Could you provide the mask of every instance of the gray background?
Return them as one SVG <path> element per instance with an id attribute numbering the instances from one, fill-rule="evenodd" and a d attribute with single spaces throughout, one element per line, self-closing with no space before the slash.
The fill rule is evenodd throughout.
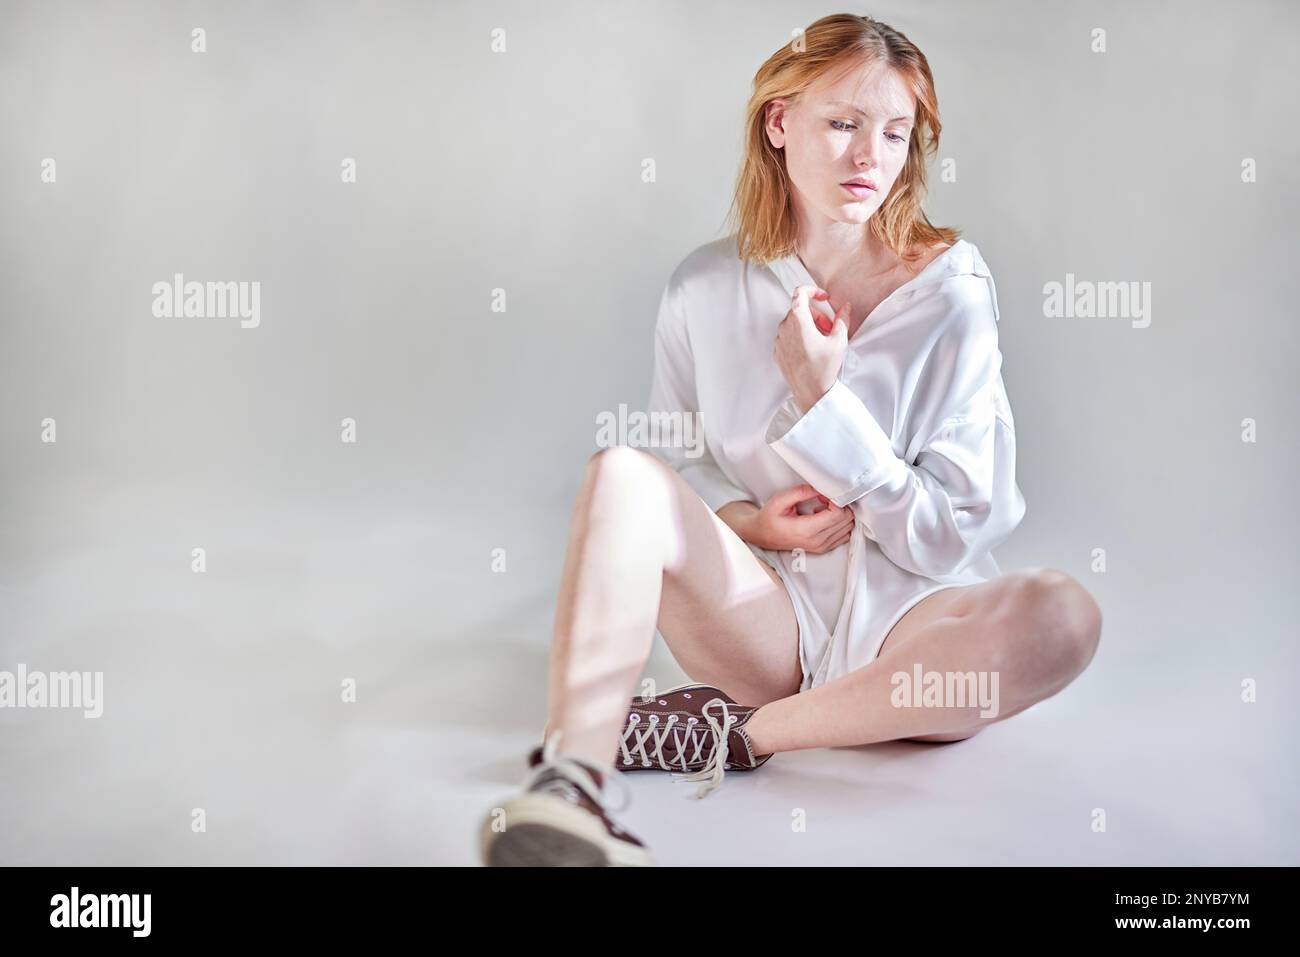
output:
<path id="1" fill-rule="evenodd" d="M 794 29 L 836 10 L 870 14 L 906 32 L 930 58 L 957 183 L 933 181 L 928 213 L 979 245 L 998 282 L 1006 385 L 1016 417 L 1026 521 L 996 556 L 1004 569 L 1041 564 L 1070 571 L 1099 597 L 1106 624 L 1093 667 L 1062 694 L 957 746 L 891 745 L 789 753 L 698 803 L 664 777 L 633 776 L 627 823 L 667 863 L 1300 863 L 1292 810 L 1297 782 L 1294 227 L 1298 214 L 1294 3 L 658 3 L 3 3 L 0 33 L 0 669 L 105 671 L 105 715 L 0 709 L 0 862 L 24 864 L 265 863 L 473 863 L 476 822 L 516 784 L 545 717 L 546 655 L 568 519 L 599 412 L 646 401 L 655 303 L 671 269 L 693 248 L 723 234 L 752 74 Z M 262 282 L 262 323 L 152 317 L 152 284 L 172 276 Z M 1152 323 L 1043 317 L 1042 285 L 1069 272 L 1087 280 L 1152 282 Z M 667 682 L 681 676 L 659 640 L 647 673 Z M 342 417 L 358 420 L 358 444 L 339 442 Z M 189 52 L 193 26 L 207 28 L 208 53 Z M 344 156 L 358 159 L 359 182 L 339 182 Z M 189 571 L 193 547 L 208 549 L 208 573 Z M 1258 183 L 1240 182 L 1241 158 L 1257 159 Z M 42 158 L 57 159 L 58 184 L 40 182 Z M 39 441 L 45 416 L 58 420 L 58 444 Z M 1259 682 L 1258 704 L 1238 700 L 1245 677 Z M 1091 28 L 1107 29 L 1107 53 L 1090 52 Z M 1240 441 L 1242 418 L 1257 419 L 1258 443 Z M 808 811 L 808 833 L 790 833 L 794 807 Z M 208 833 L 190 832 L 193 807 L 206 809 Z M 338 700 L 345 677 L 359 684 L 355 705 Z M 494 27 L 506 29 L 507 53 L 489 52 Z M 657 182 L 640 182 L 642 158 L 656 159 Z M 492 573 L 491 549 L 506 549 L 507 572 Z M 1107 572 L 1089 570 L 1095 547 L 1107 549 Z M 1107 809 L 1107 833 L 1089 830 L 1096 807 Z M 508 294 L 506 313 L 490 310 L 494 288 Z"/>

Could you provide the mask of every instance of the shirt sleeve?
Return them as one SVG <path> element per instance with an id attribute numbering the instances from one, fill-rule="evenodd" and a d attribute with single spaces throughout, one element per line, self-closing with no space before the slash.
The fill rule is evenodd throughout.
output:
<path id="1" fill-rule="evenodd" d="M 686 323 L 677 300 L 679 294 L 671 280 L 664 290 L 660 301 L 654 339 L 654 364 L 648 411 L 652 419 L 656 414 L 670 416 L 690 414 L 694 419 L 695 448 L 684 444 L 654 446 L 648 450 L 678 472 L 713 512 L 732 501 L 752 501 L 752 496 L 729 479 L 709 451 L 704 435 L 695 380 L 695 364 Z"/>
<path id="2" fill-rule="evenodd" d="M 839 506 L 852 505 L 857 525 L 897 566 L 934 579 L 956 574 L 1005 540 L 1022 520 L 1026 505 L 1015 481 L 1015 426 L 1004 390 L 994 314 L 968 315 L 940 337 L 926 361 L 915 402 L 935 410 L 921 416 L 924 422 L 911 442 L 916 451 L 910 462 L 895 453 L 891 437 L 877 422 L 861 400 L 841 379 L 801 417 L 792 397 L 787 398 L 770 422 L 765 441 L 802 477 Z"/>

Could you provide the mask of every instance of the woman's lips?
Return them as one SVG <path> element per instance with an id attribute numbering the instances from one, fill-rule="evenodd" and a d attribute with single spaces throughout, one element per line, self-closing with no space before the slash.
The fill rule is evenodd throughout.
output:
<path id="1" fill-rule="evenodd" d="M 841 185 L 852 194 L 855 198 L 860 199 L 868 198 L 877 191 L 874 188 L 858 184 L 845 183 Z"/>

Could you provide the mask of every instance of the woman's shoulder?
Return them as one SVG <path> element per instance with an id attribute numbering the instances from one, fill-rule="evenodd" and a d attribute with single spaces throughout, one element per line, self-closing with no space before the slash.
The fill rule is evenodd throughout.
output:
<path id="1" fill-rule="evenodd" d="M 917 306 L 931 311 L 937 333 L 948 340 L 972 338 L 996 340 L 999 315 L 996 292 L 992 274 L 975 244 L 965 239 L 959 239 L 950 245 L 943 246 L 920 272 L 916 280 Z"/>
<path id="2" fill-rule="evenodd" d="M 690 316 L 711 314 L 712 304 L 720 298 L 725 301 L 729 273 L 735 268 L 729 260 L 736 259 L 734 241 L 726 237 L 693 247 L 672 269 L 662 289 L 658 322 L 661 327 L 675 329 L 678 335 L 684 335 L 687 328 L 693 325 Z"/>
<path id="3" fill-rule="evenodd" d="M 687 313 L 693 309 L 707 311 L 713 308 L 715 303 L 739 302 L 738 293 L 748 274 L 748 265 L 739 258 L 734 236 L 728 236 L 698 245 L 689 251 L 672 270 L 666 284 L 666 291 Z"/>
<path id="4" fill-rule="evenodd" d="M 911 248 L 913 272 L 920 272 L 939 260 L 949 267 L 948 271 L 956 274 L 967 272 L 974 274 L 987 274 L 987 267 L 977 245 L 966 238 L 957 238 L 951 243 L 940 241 L 928 246 L 917 245 Z"/>
<path id="5" fill-rule="evenodd" d="M 937 259 L 946 253 L 962 240 L 957 240 L 953 243 L 939 242 L 926 247 L 918 244 L 910 249 L 911 257 L 908 261 L 912 272 L 917 273 L 921 272 Z"/>
<path id="6" fill-rule="evenodd" d="M 675 284 L 706 282 L 713 279 L 729 278 L 743 266 L 738 254 L 735 235 L 713 240 L 694 247 L 682 258 L 672 272 L 670 279 Z"/>

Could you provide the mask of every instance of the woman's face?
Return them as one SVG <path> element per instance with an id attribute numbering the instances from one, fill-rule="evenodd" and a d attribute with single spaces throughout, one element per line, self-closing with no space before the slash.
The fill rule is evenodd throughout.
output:
<path id="1" fill-rule="evenodd" d="M 773 147 L 784 148 L 787 171 L 793 187 L 793 203 L 801 219 L 823 219 L 844 223 L 864 223 L 882 205 L 906 163 L 915 112 L 915 99 L 900 75 L 888 67 L 862 65 L 846 72 L 838 79 L 823 77 L 793 100 L 777 99 L 767 105 L 766 132 Z M 876 188 L 850 188 L 844 183 L 863 178 Z"/>

